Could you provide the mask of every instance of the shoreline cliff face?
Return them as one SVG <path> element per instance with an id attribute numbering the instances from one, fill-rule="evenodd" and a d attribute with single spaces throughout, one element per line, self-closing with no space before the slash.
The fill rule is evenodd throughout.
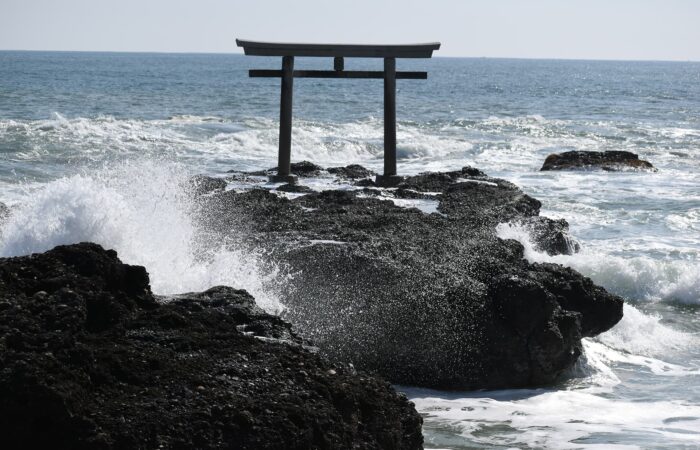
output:
<path id="1" fill-rule="evenodd" d="M 518 223 L 530 228 L 539 248 L 551 254 L 576 251 L 576 245 L 567 237 L 567 223 L 539 216 L 540 203 L 507 181 L 489 177 L 476 169 L 468 168 L 453 172 L 423 174 L 405 179 L 393 189 L 377 189 L 369 178 L 357 182 L 361 190 L 333 190 L 288 196 L 283 191 L 309 191 L 302 186 L 283 186 L 278 190 L 214 191 L 200 198 L 202 214 L 210 231 L 230 236 L 230 229 L 243 234 L 241 239 L 267 250 L 270 260 L 286 268 L 290 276 L 280 288 L 280 299 L 288 308 L 284 317 L 331 359 L 351 363 L 357 367 L 376 372 L 394 383 L 442 389 L 484 389 L 536 386 L 552 383 L 575 364 L 582 351 L 581 338 L 595 335 L 612 327 L 622 316 L 622 300 L 573 270 L 553 264 L 531 264 L 524 259 L 522 244 L 497 237 L 497 224 Z M 431 199 L 438 207 L 433 215 L 394 204 L 409 199 Z M 310 172 L 305 162 L 299 175 Z M 251 174 L 234 174 L 238 181 Z M 316 177 L 321 168 L 312 171 Z"/>
<path id="2" fill-rule="evenodd" d="M 388 383 L 343 364 L 332 364 L 314 352 L 281 318 L 264 313 L 246 292 L 225 287 L 167 298 L 157 298 L 150 292 L 148 275 L 143 267 L 121 264 L 115 252 L 90 243 L 58 247 L 45 253 L 0 260 L 0 448 L 132 449 L 137 448 L 241 448 L 315 448 L 422 449 L 421 418 L 407 398 L 396 393 Z"/>

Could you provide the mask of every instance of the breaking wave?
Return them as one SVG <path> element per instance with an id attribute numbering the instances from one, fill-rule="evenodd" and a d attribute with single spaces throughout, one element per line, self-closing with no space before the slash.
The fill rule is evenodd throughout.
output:
<path id="1" fill-rule="evenodd" d="M 222 243 L 220 239 L 209 239 L 200 232 L 193 217 L 187 172 L 180 165 L 156 160 L 139 160 L 116 164 L 88 174 L 79 174 L 58 179 L 34 189 L 22 198 L 2 227 L 0 238 L 0 256 L 14 256 L 46 251 L 58 245 L 89 241 L 117 250 L 120 258 L 127 263 L 145 266 L 151 277 L 151 285 L 156 294 L 170 294 L 202 290 L 221 284 L 247 289 L 266 310 L 276 312 L 282 307 L 265 284 L 276 276 L 274 269 L 263 265 L 260 255 L 239 248 L 231 243 Z"/>
<path id="2" fill-rule="evenodd" d="M 536 250 L 530 232 L 526 226 L 508 223 L 499 225 L 497 229 L 498 236 L 503 239 L 514 239 L 521 243 L 525 248 L 524 256 L 531 262 L 547 262 L 556 263 L 576 269 L 610 291 L 631 300 L 657 301 L 700 305 L 700 263 L 693 261 L 662 259 L 654 259 L 644 255 L 625 257 L 613 255 L 597 250 L 582 248 L 580 252 L 570 255 L 558 255 L 552 256 Z"/>

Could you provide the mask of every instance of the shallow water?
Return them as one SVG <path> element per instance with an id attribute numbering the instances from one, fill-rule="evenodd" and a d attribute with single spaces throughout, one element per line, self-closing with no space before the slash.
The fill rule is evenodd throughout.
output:
<path id="1" fill-rule="evenodd" d="M 400 173 L 454 169 L 468 164 L 512 181 L 543 202 L 543 215 L 567 219 L 583 250 L 577 255 L 551 257 L 534 251 L 526 229 L 502 224 L 499 235 L 523 242 L 530 261 L 549 261 L 571 266 L 627 300 L 624 320 L 609 332 L 585 342 L 586 359 L 560 384 L 542 389 L 487 392 L 439 392 L 403 387 L 424 415 L 427 448 L 698 448 L 700 436 L 700 63 L 503 60 L 438 58 L 427 61 L 399 61 L 399 69 L 429 71 L 428 81 L 401 80 L 398 95 L 398 150 Z M 156 293 L 171 293 L 204 289 L 216 283 L 248 288 L 269 312 L 282 308 L 268 284 L 280 275 L 252 248 L 215 240 L 200 231 L 187 195 L 186 176 L 199 172 L 221 177 L 230 169 L 257 169 L 275 166 L 279 81 L 246 78 L 248 68 L 275 68 L 279 60 L 228 55 L 188 55 L 0 52 L 0 200 L 12 207 L 12 215 L 0 231 L 0 256 L 42 251 L 59 244 L 91 240 L 116 249 L 125 261 L 147 266 Z M 374 80 L 295 80 L 293 160 L 307 159 L 325 166 L 358 163 L 380 170 L 382 151 L 382 86 Z M 538 172 L 548 153 L 567 150 L 630 150 L 659 167 L 657 173 Z M 348 68 L 368 69 L 378 67 L 377 61 L 348 61 Z M 298 67 L 326 67 L 330 61 L 300 60 Z M 428 200 L 415 205 L 430 213 L 435 205 Z M 329 183 L 322 179 L 311 182 L 318 189 Z"/>

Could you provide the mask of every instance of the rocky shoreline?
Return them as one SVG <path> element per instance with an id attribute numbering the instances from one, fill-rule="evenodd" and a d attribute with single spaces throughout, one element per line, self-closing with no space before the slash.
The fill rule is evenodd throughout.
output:
<path id="1" fill-rule="evenodd" d="M 538 250 L 553 255 L 578 251 L 578 244 L 568 236 L 568 223 L 539 216 L 540 202 L 505 180 L 493 178 L 474 168 L 410 176 L 388 190 L 375 185 L 370 171 L 360 166 L 325 169 L 306 162 L 292 166 L 301 183 L 293 185 L 269 185 L 264 180 L 269 171 L 232 174 L 226 179 L 195 176 L 190 183 L 202 229 L 214 238 L 263 251 L 267 262 L 281 272 L 283 281 L 272 287 L 287 308 L 280 317 L 266 314 L 245 291 L 219 286 L 203 292 L 166 297 L 153 296 L 145 268 L 121 263 L 116 252 L 88 243 L 57 247 L 43 254 L 0 259 L 0 444 L 4 448 L 300 448 L 422 448 L 421 418 L 412 404 L 386 382 L 443 389 L 489 389 L 540 386 L 555 382 L 575 364 L 582 352 L 581 338 L 606 331 L 622 318 L 622 301 L 573 270 L 558 265 L 528 263 L 521 242 L 499 238 L 499 225 L 510 224 L 528 230 Z M 339 189 L 313 190 L 305 177 L 324 178 Z"/>
<path id="2" fill-rule="evenodd" d="M 130 449 L 139 448 L 333 449 L 337 448 L 396 449 L 422 449 L 421 418 L 410 403 L 387 383 L 344 364 L 332 364 L 312 351 L 282 319 L 262 312 L 247 292 L 219 286 L 207 291 L 158 299 L 150 292 L 148 275 L 143 267 L 121 264 L 115 252 L 87 243 L 55 248 L 42 254 L 0 260 L 0 448 Z"/>

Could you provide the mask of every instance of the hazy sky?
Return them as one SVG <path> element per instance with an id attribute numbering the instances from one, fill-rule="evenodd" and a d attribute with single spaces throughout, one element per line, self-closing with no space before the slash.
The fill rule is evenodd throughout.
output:
<path id="1" fill-rule="evenodd" d="M 234 41 L 236 37 L 264 40 L 326 42 L 397 43 L 441 41 L 443 45 L 437 56 L 551 58 L 690 60 L 700 61 L 700 0 L 355 0 L 340 1 L 324 0 L 0 0 L 0 49 L 197 52 L 238 52 Z"/>

